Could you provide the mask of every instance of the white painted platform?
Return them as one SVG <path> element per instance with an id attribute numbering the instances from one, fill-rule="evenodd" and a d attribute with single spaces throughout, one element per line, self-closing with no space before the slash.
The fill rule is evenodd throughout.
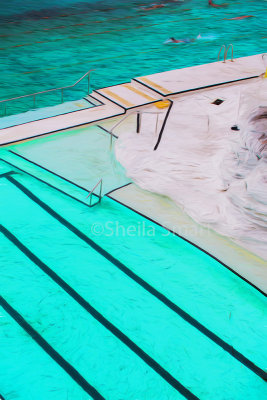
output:
<path id="1" fill-rule="evenodd" d="M 105 101 L 106 104 L 88 109 L 67 114 L 27 123 L 8 128 L 2 129 L 0 131 L 0 146 L 6 144 L 30 138 L 32 138 L 77 126 L 90 124 L 100 120 L 124 114 L 125 110 L 109 101 Z"/>
<path id="2" fill-rule="evenodd" d="M 92 94 L 103 103 L 103 105 L 89 109 L 74 112 L 27 123 L 3 129 L 0 129 L 0 146 L 14 142 L 47 134 L 81 125 L 85 125 L 90 124 L 116 116 L 122 115 L 128 110 L 137 107 L 144 107 L 159 100 L 163 97 L 169 97 L 179 94 L 224 84 L 233 83 L 258 76 L 264 72 L 264 65 L 262 61 L 262 54 L 238 59 L 233 62 L 229 61 L 225 63 L 219 62 L 170 71 L 160 73 L 137 78 L 130 83 L 123 84 L 97 90 Z"/>
<path id="3" fill-rule="evenodd" d="M 121 106 L 127 109 L 130 109 L 138 106 L 142 106 L 161 99 L 163 97 L 157 93 L 149 94 L 145 91 L 147 90 L 143 90 L 142 87 L 137 88 L 136 86 L 131 83 L 124 83 L 126 84 L 117 85 L 97 90 L 97 94 L 98 93 L 114 101 Z"/>
<path id="4" fill-rule="evenodd" d="M 168 96 L 198 89 L 237 81 L 251 78 L 259 75 L 266 71 L 262 59 L 262 54 L 252 56 L 234 59 L 234 63 L 228 60 L 226 63 L 218 62 L 169 71 L 136 78 L 134 79 L 141 84 L 146 85 L 151 89 L 163 96 Z"/>

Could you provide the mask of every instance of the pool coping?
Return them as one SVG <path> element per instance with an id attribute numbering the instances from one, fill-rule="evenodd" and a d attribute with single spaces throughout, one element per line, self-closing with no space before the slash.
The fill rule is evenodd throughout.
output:
<path id="1" fill-rule="evenodd" d="M 125 114 L 129 110 L 142 107 L 155 103 L 161 99 L 150 101 L 143 101 L 143 103 L 129 107 L 125 107 L 103 93 L 99 93 L 100 89 L 96 89 L 90 96 L 98 101 L 100 100 L 103 104 L 99 106 L 93 107 L 86 110 L 81 110 L 53 117 L 42 119 L 42 127 L 40 128 L 38 121 L 34 121 L 8 128 L 0 129 L 0 146 L 7 145 L 23 140 L 27 140 L 44 135 L 49 134 L 84 125 L 94 124 L 99 121 Z M 228 85 L 258 78 L 262 72 L 261 66 L 253 69 L 254 73 L 244 71 L 245 76 L 237 79 L 205 85 L 204 83 L 201 86 L 184 90 L 176 90 L 172 92 L 164 93 L 142 82 L 141 78 L 133 78 L 130 83 L 141 85 L 144 89 L 164 98 L 216 87 L 224 85 Z M 229 75 L 229 62 L 224 63 L 217 62 L 206 64 L 164 72 L 152 75 L 156 79 L 158 75 L 169 82 L 174 78 L 174 85 L 178 82 L 175 74 L 182 74 L 189 70 L 189 75 L 195 77 L 197 70 L 210 70 L 218 74 L 218 69 L 222 70 L 226 68 L 225 73 Z M 239 58 L 235 60 L 236 64 L 231 64 L 230 72 L 233 71 L 236 75 L 236 70 L 242 74 L 239 69 L 241 62 L 242 69 L 245 62 L 249 65 L 254 59 L 258 64 L 263 54 L 257 54 L 252 56 Z M 66 126 L 66 120 L 70 114 L 79 115 L 80 120 L 75 122 L 72 120 Z M 32 130 L 37 130 L 36 133 L 30 136 L 25 133 L 25 128 Z M 52 129 L 48 127 L 44 128 L 46 120 L 49 126 L 58 124 L 58 129 Z M 99 114 L 95 117 L 93 112 L 96 108 L 101 109 Z M 111 88 L 126 85 L 124 84 L 108 86 Z M 90 110 L 93 117 L 90 120 Z M 112 109 L 112 103 L 116 109 Z M 93 96 L 95 92 L 97 98 Z M 246 76 L 250 73 L 252 76 Z M 38 134 L 38 129 L 41 130 Z M 117 111 L 124 110 L 121 112 Z"/>

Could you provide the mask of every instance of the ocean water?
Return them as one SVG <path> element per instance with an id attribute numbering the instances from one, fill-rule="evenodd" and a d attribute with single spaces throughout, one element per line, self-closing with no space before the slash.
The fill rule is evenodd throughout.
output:
<path id="1" fill-rule="evenodd" d="M 92 74 L 91 85 L 92 89 L 128 81 L 133 77 L 199 64 L 216 61 L 220 45 L 233 43 L 236 57 L 246 56 L 266 51 L 266 39 L 267 5 L 265 0 L 240 2 L 236 0 L 228 2 L 227 8 L 214 8 L 207 6 L 208 1 L 191 0 L 179 1 L 139 0 L 130 0 L 126 2 L 119 0 L 81 2 L 72 0 L 42 2 L 13 0 L 7 4 L 3 0 L 0 15 L 0 71 L 1 75 L 0 100 L 61 86 L 71 85 L 90 69 L 96 69 Z M 188 37 L 195 38 L 200 33 L 203 39 L 192 43 L 173 46 L 162 44 L 166 39 L 173 36 L 179 39 Z M 60 93 L 37 98 L 38 106 L 49 105 L 60 101 Z M 65 96 L 80 98 L 86 86 L 85 81 Z M 249 14 L 253 17 L 240 20 L 230 19 Z M 158 8 L 150 9 L 154 4 L 162 6 Z M 22 107 L 14 103 L 9 107 Z"/>

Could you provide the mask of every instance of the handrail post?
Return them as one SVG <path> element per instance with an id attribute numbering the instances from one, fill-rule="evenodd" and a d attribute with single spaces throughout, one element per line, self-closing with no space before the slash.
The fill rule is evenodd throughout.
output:
<path id="1" fill-rule="evenodd" d="M 156 122 L 156 127 L 155 132 L 157 135 L 158 127 L 159 113 L 158 115 L 157 113 Z"/>
<path id="2" fill-rule="evenodd" d="M 90 71 L 88 74 L 88 96 L 90 93 Z"/>
<path id="3" fill-rule="evenodd" d="M 101 178 L 100 185 L 99 199 L 99 203 L 101 203 L 102 197 L 102 187 L 103 181 Z"/>
<path id="4" fill-rule="evenodd" d="M 35 108 L 36 103 L 35 98 L 35 94 L 33 97 L 33 107 Z"/>
<path id="5" fill-rule="evenodd" d="M 137 111 L 137 126 L 136 133 L 140 133 L 141 123 L 141 115 L 139 111 Z"/>
<path id="6" fill-rule="evenodd" d="M 233 55 L 233 44 L 229 44 L 225 52 L 225 61 L 227 58 L 227 56 L 229 48 L 231 47 L 231 51 L 232 49 L 231 54 L 231 62 L 234 62 Z"/>
<path id="7" fill-rule="evenodd" d="M 98 202 L 93 204 L 94 205 L 95 205 L 101 202 L 102 194 L 102 189 L 103 179 L 101 178 L 94 187 L 89 193 L 86 197 L 87 198 L 89 198 L 89 206 L 92 207 L 92 197 L 97 187 L 99 186 L 99 193 L 98 198 L 99 198 Z"/>
<path id="8" fill-rule="evenodd" d="M 120 125 L 123 121 L 136 112 L 137 114 L 137 133 L 141 132 L 140 131 L 141 124 L 141 120 L 142 114 L 160 114 L 157 112 L 153 112 L 147 111 L 149 112 L 144 112 L 140 110 L 138 110 L 136 111 L 127 113 L 126 115 L 125 112 L 123 118 L 119 121 L 113 126 L 112 127 L 109 132 L 110 132 L 110 149 L 112 149 L 113 137 L 113 133 L 114 129 Z M 172 106 L 172 100 L 169 100 Z M 139 120 L 139 124 L 138 121 L 138 114 L 140 119 Z M 167 115 L 169 111 L 168 109 L 167 113 Z"/>
<path id="9" fill-rule="evenodd" d="M 223 48 L 224 48 L 224 59 L 223 63 L 225 63 L 225 58 L 226 46 L 224 45 L 222 45 L 219 51 L 217 61 L 220 61 L 220 54 Z"/>
<path id="10" fill-rule="evenodd" d="M 63 96 L 63 87 L 61 90 L 61 102 L 62 104 L 64 99 Z"/>

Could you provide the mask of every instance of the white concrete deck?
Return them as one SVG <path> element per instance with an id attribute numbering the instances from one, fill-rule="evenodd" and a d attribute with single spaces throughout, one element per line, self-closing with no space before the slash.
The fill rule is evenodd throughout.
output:
<path id="1" fill-rule="evenodd" d="M 138 88 L 131 83 L 124 83 L 126 84 L 117 85 L 106 88 L 101 89 L 96 92 L 114 101 L 124 108 L 129 109 L 134 108 L 132 107 L 142 106 L 161 99 L 162 96 L 156 93 L 148 94 L 142 87 Z"/>
<path id="2" fill-rule="evenodd" d="M 252 56 L 234 59 L 234 63 L 228 60 L 226 63 L 218 62 L 169 71 L 141 77 L 135 78 L 135 80 L 141 84 L 146 85 L 158 93 L 163 96 L 170 96 L 170 95 L 212 86 L 233 82 L 250 78 L 257 76 L 266 71 L 262 59 L 262 54 Z"/>
<path id="3" fill-rule="evenodd" d="M 81 125 L 86 125 L 104 119 L 124 114 L 125 110 L 111 102 L 105 100 L 105 104 L 95 107 L 80 111 L 78 111 L 67 114 L 27 123 L 0 130 L 0 146 L 5 144 L 36 137 L 47 134 Z"/>
<path id="4" fill-rule="evenodd" d="M 224 84 L 240 81 L 258 76 L 264 72 L 264 65 L 262 61 L 262 54 L 236 59 L 234 62 L 228 61 L 226 63 L 218 62 L 160 73 L 137 78 L 130 83 L 123 84 L 97 90 L 93 95 L 104 104 L 91 109 L 78 111 L 63 115 L 56 116 L 3 129 L 0 129 L 0 146 L 10 143 L 47 134 L 81 125 L 89 124 L 115 116 L 124 114 L 128 109 L 146 106 L 164 97 L 187 92 Z"/>

